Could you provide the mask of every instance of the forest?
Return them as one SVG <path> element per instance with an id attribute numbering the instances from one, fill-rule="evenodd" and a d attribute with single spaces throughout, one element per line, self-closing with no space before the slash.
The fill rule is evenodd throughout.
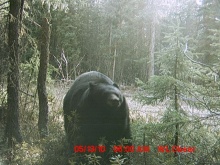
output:
<path id="1" fill-rule="evenodd" d="M 220 165 L 220 0 L 214 0 L 33 0 L 29 1 L 21 0 L 0 0 L 0 165 L 57 165 L 64 164 L 77 165 L 74 159 L 68 157 L 63 117 L 63 98 L 77 76 L 85 72 L 92 71 L 97 71 L 106 75 L 119 85 L 127 100 L 130 111 L 132 139 L 133 146 L 143 147 L 140 151 L 129 152 L 131 165 Z M 88 154 L 88 164 L 95 165 L 100 165 L 99 156 Z M 120 154 L 112 158 L 111 165 L 123 165 L 125 160 Z M 177 152 L 172 152 L 173 145 L 183 147 Z"/>

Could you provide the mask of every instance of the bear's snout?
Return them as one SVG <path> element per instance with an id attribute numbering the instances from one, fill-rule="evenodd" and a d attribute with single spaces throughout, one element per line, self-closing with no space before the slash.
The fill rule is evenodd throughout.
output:
<path id="1" fill-rule="evenodd" d="M 112 107 L 119 107 L 120 105 L 120 101 L 119 97 L 113 94 L 109 96 L 107 100 L 107 104 Z"/>

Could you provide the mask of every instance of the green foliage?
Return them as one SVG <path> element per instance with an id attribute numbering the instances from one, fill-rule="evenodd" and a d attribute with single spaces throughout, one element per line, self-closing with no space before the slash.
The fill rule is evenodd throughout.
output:
<path id="1" fill-rule="evenodd" d="M 140 88 L 139 92 L 140 94 L 138 98 L 144 103 L 151 104 L 155 104 L 161 102 L 166 103 L 166 109 L 162 117 L 158 123 L 153 123 L 145 124 L 145 127 L 141 126 L 141 129 L 146 129 L 143 136 L 147 139 L 146 144 L 155 145 L 166 145 L 170 148 L 175 144 L 186 146 L 192 146 L 196 147 L 196 151 L 193 153 L 185 153 L 187 154 L 178 153 L 177 158 L 171 153 L 167 154 L 161 153 L 154 158 L 155 150 L 153 150 L 154 154 L 148 157 L 154 160 L 153 164 L 165 163 L 170 164 L 177 164 L 182 163 L 193 164 L 196 162 L 200 164 L 205 163 L 209 164 L 218 163 L 219 156 L 209 154 L 213 152 L 215 153 L 220 151 L 217 148 L 212 146 L 219 140 L 219 128 L 217 129 L 212 126 L 208 126 L 211 121 L 203 119 L 198 115 L 194 116 L 190 115 L 190 112 L 183 106 L 186 105 L 191 107 L 195 107 L 210 111 L 210 116 L 215 113 L 216 118 L 213 118 L 214 122 L 211 123 L 218 123 L 219 105 L 214 98 L 219 98 L 218 83 L 212 79 L 213 74 L 215 75 L 214 70 L 199 64 L 187 57 L 184 46 L 186 42 L 190 42 L 192 41 L 189 37 L 184 37 L 184 28 L 181 28 L 179 17 L 174 17 L 171 23 L 172 25 L 165 30 L 163 42 L 161 46 L 161 51 L 157 52 L 157 66 L 160 71 L 158 76 L 153 76 L 149 81 L 145 83 L 138 79 L 136 79 L 137 84 Z M 193 56 L 193 49 L 191 49 L 189 55 Z M 213 133 L 210 129 L 214 129 L 218 132 L 217 133 Z"/>
<path id="2" fill-rule="evenodd" d="M 20 67 L 21 71 L 21 77 L 23 77 L 25 82 L 35 83 L 35 85 L 37 81 L 36 77 L 38 76 L 39 60 L 38 54 L 36 54 L 36 55 L 30 58 L 29 62 L 23 63 L 22 62 Z"/>
<path id="3" fill-rule="evenodd" d="M 20 67 L 21 73 L 22 82 L 27 82 L 21 84 L 28 85 L 25 83 L 32 84 L 36 84 L 37 82 L 38 73 L 39 65 L 39 57 L 37 53 L 36 55 L 30 58 L 29 61 L 25 62 L 26 63 L 21 63 Z M 51 65 L 49 65 L 47 71 L 47 81 L 50 82 L 52 81 L 51 76 L 53 72 L 57 72 L 58 70 L 58 69 Z"/>
<path id="4" fill-rule="evenodd" d="M 17 144 L 15 148 L 15 156 L 13 160 L 15 164 L 28 164 L 37 163 L 39 161 L 40 157 L 41 153 L 42 155 L 42 150 L 36 146 L 32 144 L 33 145 L 23 142 L 25 143 L 19 144 Z"/>
<path id="5" fill-rule="evenodd" d="M 116 48 L 116 70 L 118 71 L 123 70 L 123 74 L 119 75 L 116 71 L 116 80 L 125 79 L 125 81 L 134 81 L 134 77 L 139 75 L 144 76 L 138 69 L 140 65 L 144 67 L 145 63 L 144 60 L 137 62 L 140 59 L 144 59 L 146 55 L 145 49 L 147 49 L 145 37 L 140 37 L 142 34 L 138 32 L 136 26 L 144 16 L 138 9 L 138 2 L 132 1 L 111 1 L 95 2 L 86 0 L 84 1 L 72 1 L 68 3 L 69 12 L 52 12 L 52 23 L 53 23 L 51 39 L 51 52 L 61 63 L 60 55 L 63 51 L 68 62 L 68 71 L 66 71 L 70 77 L 75 77 L 78 72 L 83 72 L 89 70 L 98 70 L 108 74 L 106 75 L 111 75 L 113 63 L 114 52 Z M 67 65 L 62 62 L 62 70 Z M 53 65 L 57 67 L 57 64 L 53 59 Z M 133 74 L 131 70 L 137 70 L 137 73 Z M 138 25 L 142 29 L 142 25 Z M 141 4 L 142 0 L 139 0 Z"/>
<path id="6" fill-rule="evenodd" d="M 176 85 L 176 81 L 173 77 L 165 76 L 153 76 L 146 84 L 141 81 L 142 80 L 137 79 L 137 84 L 141 89 L 145 89 L 144 90 L 143 92 L 139 91 L 141 92 L 141 98 L 142 96 L 146 98 L 146 99 L 142 100 L 146 103 L 149 104 L 155 104 L 158 102 L 162 102 L 168 98 L 166 97 L 172 96 L 174 92 L 174 86 Z M 146 93 L 147 90 L 147 95 L 143 93 Z"/>
<path id="7" fill-rule="evenodd" d="M 175 123 L 173 119 L 177 117 L 173 111 L 165 112 L 163 119 L 159 123 L 153 122 L 146 123 L 141 118 L 134 121 L 132 127 L 134 146 L 141 146 L 145 145 L 150 147 L 150 152 L 142 153 L 133 152 L 132 159 L 135 164 L 143 164 L 144 161 L 148 162 L 153 165 L 167 164 L 171 165 L 182 164 L 188 164 L 193 165 L 196 163 L 202 163 L 209 164 L 218 163 L 219 155 L 215 155 L 219 152 L 219 147 L 217 147 L 219 144 L 219 132 L 214 132 L 207 127 L 200 121 L 195 119 L 191 120 L 187 119 L 187 116 L 183 116 L 178 120 L 183 124 L 180 128 L 180 142 L 181 146 L 186 147 L 195 147 L 195 152 L 189 153 L 179 152 L 177 159 L 173 155 L 172 148 L 173 138 L 175 131 Z M 168 146 L 169 152 L 160 152 L 158 149 L 159 146 Z M 137 132 L 134 130 L 138 130 Z"/>
<path id="8" fill-rule="evenodd" d="M 220 143 L 219 134 L 220 93 L 219 89 L 220 85 L 219 76 L 220 67 L 219 60 L 220 56 L 219 1 L 205 0 L 199 7 L 194 0 L 180 0 L 178 6 L 174 1 L 165 3 L 141 0 L 120 1 L 114 0 L 103 1 L 75 0 L 71 1 L 61 0 L 36 0 L 34 1 L 25 1 L 23 19 L 23 25 L 20 32 L 20 46 L 21 62 L 20 67 L 21 91 L 21 109 L 20 118 L 22 122 L 21 126 L 25 140 L 23 144 L 17 145 L 13 151 L 12 164 L 64 164 L 68 161 L 66 152 L 67 145 L 64 139 L 64 135 L 62 119 L 62 97 L 65 92 L 65 88 L 58 94 L 53 91 L 52 78 L 73 78 L 80 73 L 89 70 L 98 70 L 112 76 L 114 53 L 116 49 L 116 71 L 115 81 L 131 84 L 136 79 L 142 103 L 150 104 L 165 103 L 166 109 L 162 118 L 155 119 L 151 116 L 148 123 L 139 116 L 133 120 L 132 129 L 134 145 L 150 145 L 152 150 L 148 153 L 132 153 L 132 164 L 154 164 L 219 164 Z M 52 28 L 50 50 L 50 64 L 48 70 L 48 89 L 50 90 L 48 96 L 50 109 L 50 136 L 40 142 L 37 130 L 38 108 L 36 101 L 36 82 L 39 64 L 39 44 L 40 19 L 44 13 L 43 5 L 47 3 L 47 12 L 51 13 L 52 18 L 50 23 Z M 5 85 L 7 70 L 7 26 L 8 3 L 1 5 L 0 13 L 0 40 L 1 68 L 0 66 L 1 94 L 0 101 L 5 103 L 7 95 Z M 155 69 L 156 74 L 148 82 L 144 81 L 146 77 L 147 59 L 151 37 L 151 22 L 152 16 L 156 16 Z M 179 144 L 186 146 L 196 146 L 196 153 L 181 153 L 175 158 L 172 153 L 158 153 L 157 145 L 166 145 L 173 146 L 176 130 L 179 134 Z M 118 155 L 112 158 L 112 164 L 120 164 L 126 160 Z M 92 164 L 98 164 L 99 157 L 92 155 L 86 156 Z M 195 113 L 189 112 L 186 106 L 195 109 Z M 67 59 L 67 66 L 61 54 Z M 196 113 L 205 113 L 203 117 Z M 5 2 L 1 0 L 1 4 Z"/>
<path id="9" fill-rule="evenodd" d="M 46 164 L 44 165 L 52 164 L 50 165 L 59 164 L 66 164 L 68 158 L 67 155 L 67 148 L 69 147 L 66 141 L 63 125 L 63 118 L 61 94 L 65 88 L 59 89 L 54 88 L 54 86 L 50 86 L 49 90 L 49 94 L 51 99 L 49 99 L 50 112 L 49 117 L 49 124 L 48 126 L 50 131 L 50 135 L 44 139 L 40 139 L 39 134 L 37 127 L 38 117 L 38 105 L 35 101 L 35 99 L 29 96 L 25 95 L 20 96 L 23 104 L 21 106 L 20 116 L 21 124 L 21 128 L 24 139 L 24 143 L 16 145 L 12 150 L 13 155 L 11 164 L 24 164 L 29 165 L 33 164 L 37 165 L 41 165 Z M 35 85 L 31 83 L 30 88 L 31 88 Z"/>
<path id="10" fill-rule="evenodd" d="M 100 165 L 100 162 L 99 164 L 101 157 L 99 156 L 97 156 L 93 154 L 94 155 L 90 154 L 88 155 L 86 155 L 86 156 L 88 160 L 88 164 L 95 165 Z"/>
<path id="11" fill-rule="evenodd" d="M 124 159 L 122 155 L 117 155 L 113 157 L 112 157 L 110 161 L 111 165 L 123 165 L 126 159 L 125 157 Z"/>

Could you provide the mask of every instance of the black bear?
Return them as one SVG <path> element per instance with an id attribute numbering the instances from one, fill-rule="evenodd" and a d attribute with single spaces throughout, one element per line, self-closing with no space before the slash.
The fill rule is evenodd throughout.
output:
<path id="1" fill-rule="evenodd" d="M 97 147 L 104 144 L 106 147 L 106 152 L 110 151 L 110 146 L 111 142 L 115 142 L 121 139 L 131 139 L 129 112 L 125 97 L 122 94 L 117 85 L 110 78 L 99 72 L 94 71 L 90 71 L 83 74 L 76 78 L 72 86 L 67 93 L 64 99 L 63 105 L 64 115 L 64 125 L 68 140 L 71 146 L 71 147 L 76 146 L 81 146 L 80 151 L 83 152 L 87 150 L 89 146 L 93 146 Z M 109 154 L 107 157 L 105 154 L 106 159 L 109 159 Z M 131 145 L 130 141 L 128 144 Z"/>

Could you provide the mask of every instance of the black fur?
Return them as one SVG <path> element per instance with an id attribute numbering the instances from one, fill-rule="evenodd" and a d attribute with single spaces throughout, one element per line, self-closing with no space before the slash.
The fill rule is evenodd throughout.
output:
<path id="1" fill-rule="evenodd" d="M 64 108 L 64 125 L 68 140 L 71 145 L 94 146 L 100 145 L 100 138 L 105 137 L 108 143 L 106 143 L 107 151 L 109 151 L 109 148 L 112 141 L 116 141 L 122 139 L 122 138 L 131 139 L 129 112 L 125 97 L 124 97 L 116 84 L 109 78 L 103 74 L 95 71 L 91 71 L 83 74 L 78 77 L 74 82 L 72 86 L 67 93 L 64 99 L 63 110 Z"/>

